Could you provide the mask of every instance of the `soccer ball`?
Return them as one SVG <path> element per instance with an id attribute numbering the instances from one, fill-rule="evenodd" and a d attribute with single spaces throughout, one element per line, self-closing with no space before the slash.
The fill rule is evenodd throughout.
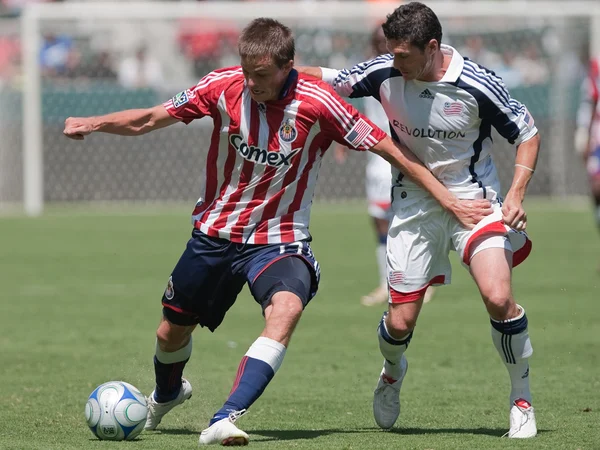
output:
<path id="1" fill-rule="evenodd" d="M 86 422 L 95 436 L 102 440 L 131 440 L 138 436 L 142 431 L 146 422 L 147 412 L 147 403 L 143 394 L 136 388 L 130 384 L 122 381 L 111 381 L 98 386 L 89 397 L 85 409 Z"/>

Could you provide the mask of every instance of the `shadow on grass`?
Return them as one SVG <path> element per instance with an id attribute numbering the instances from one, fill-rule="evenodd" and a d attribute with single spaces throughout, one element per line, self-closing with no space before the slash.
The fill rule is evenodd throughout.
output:
<path id="1" fill-rule="evenodd" d="M 314 439 L 323 436 L 338 434 L 342 435 L 347 434 L 383 433 L 386 432 L 401 435 L 421 435 L 425 436 L 429 435 L 448 434 L 481 435 L 485 435 L 495 437 L 501 437 L 506 434 L 507 429 L 501 428 L 394 428 L 388 431 L 384 431 L 377 427 L 369 427 L 367 428 L 345 429 L 299 430 L 248 430 L 252 441 L 257 442 Z M 548 433 L 555 430 L 538 430 L 538 434 Z M 255 435 L 262 436 L 257 438 Z"/>

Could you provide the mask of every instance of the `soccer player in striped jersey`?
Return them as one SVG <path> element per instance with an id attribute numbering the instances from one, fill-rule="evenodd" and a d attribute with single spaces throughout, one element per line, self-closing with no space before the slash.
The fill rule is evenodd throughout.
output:
<path id="1" fill-rule="evenodd" d="M 64 134 L 72 139 L 82 139 L 93 131 L 135 136 L 174 124 L 210 116 L 215 123 L 203 172 L 201 195 L 194 209 L 192 237 L 170 276 L 162 298 L 163 316 L 158 328 L 154 364 L 157 387 L 148 398 L 149 408 L 146 429 L 154 430 L 165 414 L 191 397 L 193 387 L 182 375 L 192 350 L 192 333 L 197 325 L 216 330 L 245 283 L 262 308 L 265 319 L 265 329 L 243 357 L 227 401 L 215 414 L 200 436 L 200 444 L 246 445 L 250 437 L 234 423 L 262 393 L 281 365 L 295 327 L 305 307 L 317 291 L 320 275 L 319 267 L 310 246 L 309 220 L 313 194 L 321 161 L 332 141 L 342 142 L 359 151 L 372 151 L 388 160 L 429 192 L 465 226 L 472 226 L 492 210 L 487 200 L 461 201 L 450 193 L 410 151 L 396 144 L 365 117 L 344 101 L 325 83 L 300 74 L 294 68 L 294 39 L 289 29 L 273 19 L 255 19 L 242 31 L 238 48 L 242 66 L 217 70 L 204 77 L 198 84 L 154 108 L 122 111 L 98 117 L 66 119 Z"/>
<path id="2" fill-rule="evenodd" d="M 527 438 L 535 436 L 537 431 L 529 383 L 529 358 L 532 352 L 525 309 L 515 302 L 511 287 L 512 269 L 528 255 L 531 245 L 525 232 L 527 217 L 522 205 L 527 186 L 535 169 L 539 150 L 539 136 L 533 120 L 525 106 L 510 97 L 501 79 L 485 68 L 461 56 L 454 48 L 442 44 L 442 27 L 435 13 L 423 3 L 411 2 L 401 6 L 388 16 L 383 28 L 390 54 L 377 57 L 347 70 L 320 68 L 300 68 L 304 72 L 319 77 L 331 84 L 340 95 L 354 98 L 369 96 L 378 99 L 386 112 L 393 140 L 409 147 L 450 191 L 462 199 L 490 199 L 495 212 L 485 218 L 472 230 L 466 229 L 441 209 L 428 194 L 395 169 L 392 196 L 393 217 L 387 243 L 388 279 L 391 300 L 378 329 L 380 348 L 385 360 L 374 395 L 374 413 L 376 421 L 382 428 L 392 428 L 400 413 L 400 388 L 407 370 L 405 352 L 412 336 L 428 285 L 449 284 L 451 273 L 449 250 L 456 250 L 477 285 L 490 318 L 493 342 L 509 373 L 511 384 L 509 399 L 509 438 Z M 491 156 L 491 127 L 517 147 L 514 177 L 506 196 L 502 198 L 496 168 Z"/>
<path id="3" fill-rule="evenodd" d="M 588 75 L 584 81 L 582 96 L 577 118 L 577 123 L 578 127 L 576 132 L 575 147 L 581 153 L 587 170 L 591 192 L 595 207 L 594 211 L 597 225 L 600 231 L 600 58 L 593 58 L 590 62 Z"/>

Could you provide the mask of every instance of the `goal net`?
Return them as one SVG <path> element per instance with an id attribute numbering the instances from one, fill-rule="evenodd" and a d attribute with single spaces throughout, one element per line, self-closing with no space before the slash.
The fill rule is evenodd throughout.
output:
<path id="1" fill-rule="evenodd" d="M 239 31 L 256 16 L 276 17 L 294 29 L 298 64 L 346 68 L 369 57 L 371 32 L 398 3 L 344 2 L 123 2 L 67 2 L 32 4 L 17 18 L 1 20 L 0 47 L 15 49 L 0 77 L 0 204 L 22 204 L 30 215 L 39 214 L 46 202 L 136 202 L 195 201 L 209 141 L 211 120 L 200 120 L 189 126 L 178 124 L 142 137 L 128 138 L 99 134 L 80 142 L 68 140 L 61 135 L 66 117 L 97 115 L 124 109 L 149 107 L 171 98 L 174 94 L 195 84 L 200 77 L 215 68 L 238 64 L 236 42 Z M 580 195 L 587 192 L 582 166 L 573 149 L 573 138 L 580 88 L 590 50 L 598 50 L 598 6 L 577 2 L 491 2 L 446 1 L 428 4 L 438 13 L 444 28 L 444 41 L 503 77 L 513 96 L 528 106 L 542 135 L 543 149 L 529 193 L 548 196 Z M 351 153 L 345 164 L 338 164 L 330 155 L 325 158 L 316 192 L 316 201 L 335 201 L 364 198 L 365 155 Z M 510 186 L 515 150 L 496 135 L 495 157 L 505 190 Z"/>

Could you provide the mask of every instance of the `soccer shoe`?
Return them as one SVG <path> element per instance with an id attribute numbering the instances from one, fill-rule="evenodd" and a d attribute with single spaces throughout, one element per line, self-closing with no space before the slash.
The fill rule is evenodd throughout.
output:
<path id="1" fill-rule="evenodd" d="M 240 411 L 236 411 L 229 414 L 229 417 L 220 420 L 214 423 L 206 429 L 202 431 L 199 440 L 199 445 L 205 445 L 220 444 L 224 446 L 244 446 L 248 444 L 249 440 L 248 434 L 238 428 L 235 424 L 236 420 L 246 413 L 246 409 Z"/>
<path id="2" fill-rule="evenodd" d="M 388 292 L 387 287 L 383 286 L 379 286 L 370 293 L 366 295 L 361 298 L 361 304 L 365 306 L 371 306 L 384 303 L 388 301 Z"/>
<path id="3" fill-rule="evenodd" d="M 402 373 L 398 380 L 394 380 L 386 376 L 382 370 L 377 386 L 374 392 L 373 407 L 374 418 L 378 426 L 384 429 L 390 429 L 396 422 L 400 414 L 400 389 L 404 378 L 407 372 L 408 364 L 404 355 L 402 355 L 400 362 Z"/>
<path id="4" fill-rule="evenodd" d="M 168 413 L 170 410 L 188 400 L 192 395 L 192 385 L 184 378 L 182 378 L 182 386 L 177 397 L 175 399 L 168 402 L 160 403 L 156 401 L 154 396 L 155 392 L 153 391 L 147 399 L 147 404 L 148 408 L 146 424 L 144 428 L 146 430 L 154 430 L 160 423 L 164 415 Z"/>
<path id="5" fill-rule="evenodd" d="M 433 298 L 435 294 L 436 288 L 432 286 L 429 286 L 426 291 L 424 297 L 423 303 L 429 303 Z"/>
<path id="6" fill-rule="evenodd" d="M 529 402 L 523 399 L 517 399 L 513 404 L 510 411 L 510 429 L 508 433 L 508 438 L 530 438 L 536 436 L 537 432 L 536 420 L 535 418 L 534 409 Z"/>

